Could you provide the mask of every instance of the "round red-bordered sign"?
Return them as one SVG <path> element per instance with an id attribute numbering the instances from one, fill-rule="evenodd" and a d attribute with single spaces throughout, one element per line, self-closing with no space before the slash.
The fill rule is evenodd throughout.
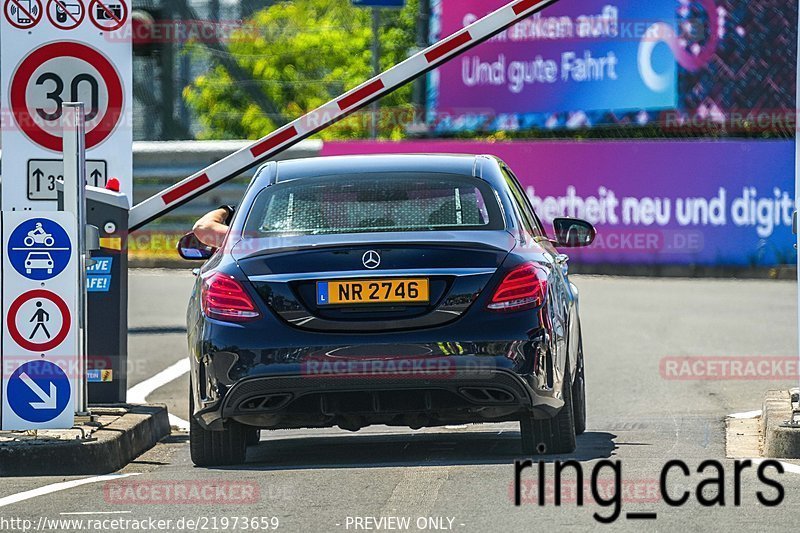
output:
<path id="1" fill-rule="evenodd" d="M 42 7 L 41 0 L 34 0 L 31 2 L 25 2 L 25 6 L 21 0 L 6 0 L 4 7 L 5 16 L 10 24 L 17 29 L 26 30 L 30 29 L 37 25 L 42 17 Z"/>
<path id="2" fill-rule="evenodd" d="M 49 0 L 46 9 L 48 18 L 54 27 L 63 30 L 71 30 L 77 28 L 84 21 L 86 10 L 82 0 Z"/>
<path id="3" fill-rule="evenodd" d="M 92 0 L 89 6 L 89 16 L 93 24 L 102 31 L 106 31 L 111 32 L 119 29 L 126 23 L 128 16 L 128 7 L 125 1 L 111 3 L 109 0 Z"/>
<path id="4" fill-rule="evenodd" d="M 34 143 L 46 149 L 58 152 L 62 151 L 62 138 L 47 131 L 38 124 L 28 109 L 27 94 L 30 81 L 37 69 L 46 62 L 61 57 L 72 57 L 86 62 L 100 74 L 108 92 L 107 109 L 91 130 L 86 132 L 86 148 L 91 149 L 106 140 L 117 126 L 123 113 L 124 92 L 120 75 L 109 60 L 101 53 L 93 48 L 77 42 L 66 41 L 46 44 L 35 50 L 23 60 L 11 78 L 10 99 L 13 117 L 21 131 Z"/>
<path id="5" fill-rule="evenodd" d="M 64 300 L 54 293 L 41 289 L 37 289 L 25 293 L 15 300 L 9 308 L 7 318 L 7 325 L 8 331 L 11 337 L 20 347 L 33 352 L 45 352 L 53 349 L 59 346 L 66 338 L 69 333 L 71 325 L 71 317 L 69 309 Z M 26 338 L 22 335 L 17 327 L 16 320 L 17 314 L 22 306 L 29 301 L 34 299 L 42 299 L 50 301 L 58 308 L 62 315 L 61 328 L 51 339 L 43 343 L 36 343 Z"/>

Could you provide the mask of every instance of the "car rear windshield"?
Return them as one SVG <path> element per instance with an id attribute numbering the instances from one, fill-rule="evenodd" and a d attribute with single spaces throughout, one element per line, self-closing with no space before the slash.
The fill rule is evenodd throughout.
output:
<path id="1" fill-rule="evenodd" d="M 496 197 L 486 182 L 472 177 L 439 173 L 378 173 L 380 174 L 336 175 L 297 179 L 267 187 L 259 194 L 249 214 L 245 229 L 245 236 L 256 238 L 271 235 L 299 235 L 450 230 L 479 230 L 502 229 L 504 225 Z"/>

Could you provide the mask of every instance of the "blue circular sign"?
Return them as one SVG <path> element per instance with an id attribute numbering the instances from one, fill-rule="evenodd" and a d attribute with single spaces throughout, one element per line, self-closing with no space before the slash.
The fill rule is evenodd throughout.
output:
<path id="1" fill-rule="evenodd" d="M 17 369 L 8 380 L 7 390 L 8 404 L 17 416 L 24 420 L 34 423 L 43 423 L 48 422 L 56 418 L 65 410 L 71 399 L 71 386 L 69 378 L 58 365 L 43 360 L 28 362 Z"/>
<path id="2" fill-rule="evenodd" d="M 72 251 L 72 245 L 68 234 L 57 222 L 44 218 L 34 218 L 21 223 L 12 233 L 9 239 L 7 251 L 10 263 L 18 273 L 29 279 L 37 281 L 43 281 L 52 279 L 59 275 L 68 265 Z"/>

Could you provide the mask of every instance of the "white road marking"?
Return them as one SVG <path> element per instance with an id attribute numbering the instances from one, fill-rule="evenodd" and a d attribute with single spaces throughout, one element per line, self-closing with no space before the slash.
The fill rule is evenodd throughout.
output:
<path id="1" fill-rule="evenodd" d="M 184 358 L 161 372 L 130 388 L 127 392 L 128 402 L 132 404 L 146 404 L 148 396 L 160 387 L 164 386 L 188 373 L 191 369 L 189 358 Z M 173 414 L 169 414 L 169 418 L 170 424 L 182 431 L 189 431 L 189 422 L 180 418 Z"/>
<path id="2" fill-rule="evenodd" d="M 188 358 L 184 358 L 166 369 L 142 382 L 141 382 L 127 390 L 128 403 L 137 404 L 143 404 L 147 403 L 147 397 L 153 392 L 159 388 L 181 377 L 190 371 L 190 363 Z"/>
<path id="3" fill-rule="evenodd" d="M 114 474 L 98 476 L 47 485 L 39 488 L 0 498 L 0 508 L 37 497 L 69 489 L 88 484 L 106 481 L 110 481 L 138 475 L 138 473 L 131 473 L 127 474 Z"/>
<path id="4" fill-rule="evenodd" d="M 761 417 L 762 413 L 761 409 L 756 411 L 752 411 L 740 413 L 736 413 L 728 415 L 728 418 L 739 419 L 751 419 Z"/>
<path id="5" fill-rule="evenodd" d="M 170 413 L 168 416 L 171 427 L 175 427 L 181 431 L 185 432 L 189 432 L 189 422 L 175 415 Z"/>
<path id="6" fill-rule="evenodd" d="M 783 467 L 785 471 L 791 473 L 800 474 L 800 465 L 789 463 L 782 461 L 778 461 Z M 773 460 L 775 459 L 763 458 L 754 458 L 752 460 L 754 464 L 760 464 L 768 460 Z"/>

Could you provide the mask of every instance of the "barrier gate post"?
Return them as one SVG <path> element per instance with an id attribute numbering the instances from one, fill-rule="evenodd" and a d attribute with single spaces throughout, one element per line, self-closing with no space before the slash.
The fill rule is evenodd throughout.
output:
<path id="1" fill-rule="evenodd" d="M 129 367 L 128 360 L 128 234 L 129 201 L 126 194 L 113 190 L 88 186 L 86 190 L 88 223 L 99 228 L 99 250 L 92 254 L 94 265 L 88 268 L 87 287 L 88 344 L 89 378 L 88 388 L 90 404 L 121 404 L 126 402 Z"/>

